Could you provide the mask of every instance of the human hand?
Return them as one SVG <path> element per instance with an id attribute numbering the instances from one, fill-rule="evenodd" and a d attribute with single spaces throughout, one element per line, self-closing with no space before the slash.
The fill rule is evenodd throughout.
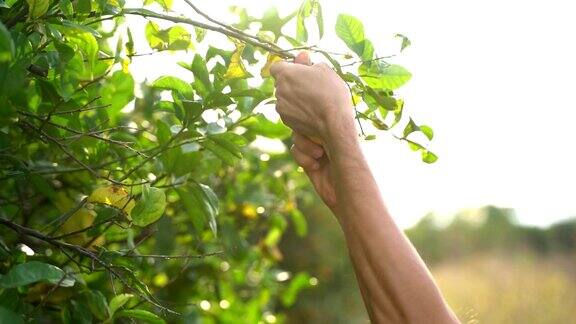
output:
<path id="1" fill-rule="evenodd" d="M 324 143 L 330 142 L 331 134 L 336 133 L 340 135 L 344 132 L 355 138 L 356 132 L 353 121 L 354 118 L 349 90 L 343 80 L 327 65 L 323 63 L 311 65 L 307 52 L 303 52 L 298 55 L 294 63 L 282 61 L 271 66 L 271 75 L 275 78 L 277 103 L 276 109 L 285 124 L 296 132 L 309 138 L 318 139 Z"/>
<path id="2" fill-rule="evenodd" d="M 293 135 L 293 144 L 290 150 L 298 165 L 301 166 L 309 178 L 318 194 L 327 206 L 335 211 L 337 205 L 337 201 L 331 165 L 330 161 L 322 146 L 314 142 L 305 136 L 295 132 Z"/>

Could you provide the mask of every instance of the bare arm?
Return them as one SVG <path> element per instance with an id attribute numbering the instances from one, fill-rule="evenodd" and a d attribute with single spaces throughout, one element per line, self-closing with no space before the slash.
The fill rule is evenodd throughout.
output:
<path id="1" fill-rule="evenodd" d="M 335 73 L 325 66 L 306 66 L 284 63 L 275 65 L 272 72 L 277 81 L 278 111 L 285 123 L 295 130 L 295 144 L 292 151 L 298 163 L 304 168 L 318 192 L 337 217 L 343 230 L 364 301 L 371 319 L 374 323 L 457 323 L 458 321 L 444 301 L 427 268 L 409 241 L 390 216 L 386 209 L 375 181 L 361 151 L 357 138 L 348 91 Z M 308 139 L 315 138 L 322 142 L 322 147 Z"/>
<path id="2" fill-rule="evenodd" d="M 430 323 L 451 323 L 457 321 L 444 301 L 427 268 L 409 241 L 390 216 L 386 209 L 375 181 L 361 152 L 356 136 L 345 129 L 354 129 L 352 125 L 329 128 L 330 133 L 326 145 L 332 166 L 336 196 L 338 203 L 334 211 L 344 232 L 365 303 L 372 319 L 375 323 L 390 322 Z"/>

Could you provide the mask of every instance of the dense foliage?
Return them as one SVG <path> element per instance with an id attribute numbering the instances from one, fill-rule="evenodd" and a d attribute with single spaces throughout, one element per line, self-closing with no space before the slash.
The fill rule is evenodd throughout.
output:
<path id="1" fill-rule="evenodd" d="M 0 322 L 16 323 L 34 320 L 74 323 L 126 321 L 130 318 L 150 322 L 203 320 L 207 322 L 255 322 L 281 320 L 283 310 L 293 304 L 299 291 L 316 283 L 304 272 L 291 277 L 277 267 L 283 253 L 276 246 L 290 223 L 301 236 L 306 233 L 306 221 L 297 207 L 305 197 L 305 182 L 285 152 L 271 154 L 250 143 L 264 137 L 286 146 L 291 132 L 280 123 L 261 114 L 259 108 L 273 102 L 273 82 L 269 77 L 269 66 L 279 59 L 292 59 L 294 51 L 304 48 L 322 54 L 350 87 L 359 119 L 385 131 L 402 122 L 405 126 L 396 137 L 409 143 L 430 164 L 437 157 L 412 139 L 417 132 L 432 140 L 432 129 L 403 116 L 403 101 L 394 97 L 393 91 L 409 80 L 411 73 L 378 57 L 359 20 L 347 15 L 338 16 L 335 32 L 353 52 L 340 54 L 305 45 L 310 37 L 321 37 L 324 32 L 320 3 L 306 0 L 291 14 L 282 18 L 274 8 L 257 18 L 235 7 L 237 23 L 227 25 L 203 13 L 190 0 L 185 0 L 194 19 L 172 12 L 172 0 L 147 0 L 130 9 L 122 0 L 0 0 L 0 306 Z M 178 65 L 189 72 L 191 82 L 169 75 L 138 85 L 131 74 L 131 61 L 137 57 L 165 51 L 188 51 L 190 59 Z M 137 35 L 144 34 L 150 52 L 135 52 Z M 125 24 L 127 16 L 140 16 L 141 24 Z M 235 45 L 232 51 L 220 47 L 222 40 Z M 400 35 L 403 50 L 410 42 Z"/>

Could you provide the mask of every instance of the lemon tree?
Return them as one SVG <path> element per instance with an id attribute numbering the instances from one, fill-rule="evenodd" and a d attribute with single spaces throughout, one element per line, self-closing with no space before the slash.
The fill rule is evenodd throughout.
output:
<path id="1" fill-rule="evenodd" d="M 426 148 L 433 135 L 432 129 L 404 116 L 404 104 L 393 92 L 410 79 L 410 72 L 378 55 L 358 18 L 340 14 L 333 31 L 349 50 L 339 54 L 311 44 L 330 31 L 324 25 L 320 2 L 306 0 L 285 16 L 272 8 L 259 17 L 234 6 L 235 23 L 223 22 L 204 13 L 196 1 L 146 0 L 141 2 L 118 0 L 0 0 L 0 274 L 0 321 L 13 323 L 34 321 L 74 323 L 139 321 L 156 323 L 202 320 L 209 323 L 250 323 L 283 319 L 283 311 L 294 303 L 299 291 L 313 285 L 305 273 L 288 276 L 279 267 L 283 252 L 277 247 L 286 230 L 292 228 L 300 235 L 306 235 L 307 223 L 298 207 L 310 198 L 307 183 L 285 152 L 292 133 L 283 124 L 262 114 L 262 107 L 273 102 L 273 81 L 269 76 L 270 65 L 282 59 L 289 60 L 302 48 L 322 55 L 350 87 L 362 136 L 371 140 L 376 130 L 387 130 L 421 154 L 424 162 L 433 163 L 437 157 Z M 168 73 L 142 83 L 133 76 L 135 59 L 167 53 L 187 53 L 176 67 L 189 76 L 188 80 Z M 256 142 L 265 138 L 282 149 L 267 152 Z M 401 50 L 410 44 L 408 39 L 402 36 Z M 185 16 L 174 8 L 188 8 Z"/>

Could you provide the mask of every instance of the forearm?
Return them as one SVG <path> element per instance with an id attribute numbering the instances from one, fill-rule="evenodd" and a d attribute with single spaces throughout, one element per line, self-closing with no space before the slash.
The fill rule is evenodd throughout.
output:
<path id="1" fill-rule="evenodd" d="M 363 156 L 356 136 L 349 134 L 350 125 L 344 125 L 339 128 L 332 129 L 333 133 L 328 136 L 331 140 L 326 143 L 333 170 L 338 204 L 334 211 L 343 229 L 365 303 L 373 321 L 377 323 L 385 322 L 438 323 L 457 322 L 444 302 L 425 265 L 411 244 L 387 212 L 376 183 Z"/>

